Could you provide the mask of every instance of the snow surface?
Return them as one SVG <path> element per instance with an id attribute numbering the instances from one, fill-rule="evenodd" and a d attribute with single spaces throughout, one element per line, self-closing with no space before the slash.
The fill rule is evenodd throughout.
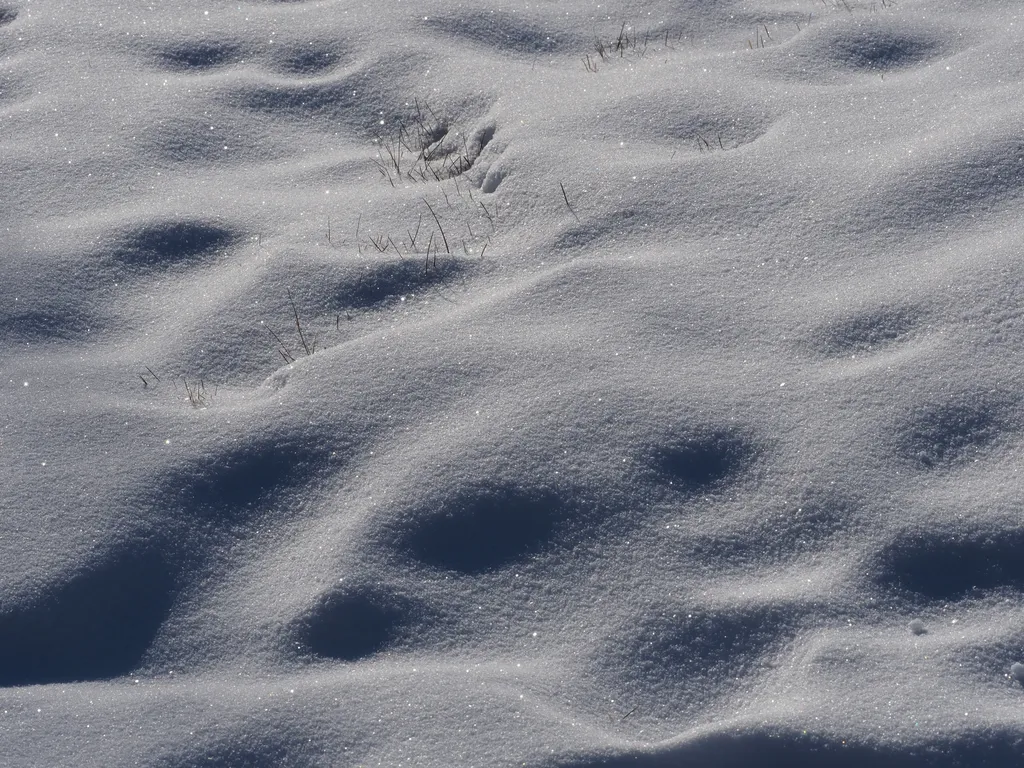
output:
<path id="1" fill-rule="evenodd" d="M 509 0 L 255 1 L 0 0 L 0 473 L 0 764 L 12 766 L 885 766 L 1024 765 L 1024 527 L 1021 522 L 1024 334 L 1024 23 L 1015 0 Z"/>

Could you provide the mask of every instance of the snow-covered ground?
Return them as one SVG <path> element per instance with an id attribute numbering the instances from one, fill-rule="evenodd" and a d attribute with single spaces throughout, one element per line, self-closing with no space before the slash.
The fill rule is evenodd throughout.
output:
<path id="1" fill-rule="evenodd" d="M 0 764 L 7 766 L 798 766 L 1018 766 L 1024 761 L 1024 631 L 1024 388 L 1024 19 L 1015 0 L 521 0 L 239 1 L 0 0 Z"/>

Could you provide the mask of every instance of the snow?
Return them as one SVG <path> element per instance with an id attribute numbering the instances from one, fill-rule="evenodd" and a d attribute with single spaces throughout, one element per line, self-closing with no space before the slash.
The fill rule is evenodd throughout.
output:
<path id="1" fill-rule="evenodd" d="M 1010 2 L 760 0 L 503 3 L 421 0 L 367 4 L 331 0 L 124 4 L 103 0 L 0 0 L 0 361 L 0 756 L 15 766 L 490 766 L 1017 765 L 1020 761 L 1024 634 L 1020 456 L 1022 444 L 1021 195 L 1024 178 L 1017 4 Z"/>

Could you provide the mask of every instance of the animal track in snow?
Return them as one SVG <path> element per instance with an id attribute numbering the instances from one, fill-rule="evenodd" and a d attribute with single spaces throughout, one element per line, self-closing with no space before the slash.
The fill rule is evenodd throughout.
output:
<path id="1" fill-rule="evenodd" d="M 968 597 L 975 593 L 1006 588 L 1024 591 L 1024 532 L 1000 530 L 986 531 L 982 529 L 962 531 L 940 529 L 907 533 L 897 536 L 881 554 L 879 583 L 930 600 L 954 600 Z"/>
<path id="2" fill-rule="evenodd" d="M 38 596 L 13 605 L 8 602 L 0 612 L 0 686 L 37 685 L 107 679 L 127 674 L 137 667 L 169 611 L 175 595 L 175 581 L 171 570 L 156 550 L 142 548 L 117 550 L 106 555 L 96 564 L 85 567 L 58 583 L 42 587 Z"/>
<path id="3" fill-rule="evenodd" d="M 347 587 L 323 596 L 307 615 L 298 620 L 295 629 L 303 647 L 318 656 L 349 662 L 357 661 L 384 651 L 406 638 L 409 630 L 422 619 L 409 600 L 376 587 Z"/>
<path id="4" fill-rule="evenodd" d="M 431 566 L 472 574 L 495 570 L 540 552 L 556 538 L 560 524 L 572 516 L 574 507 L 571 501 L 559 493 L 506 486 L 476 488 L 458 492 L 439 503 L 414 511 L 402 537 L 404 549 L 417 560 Z"/>

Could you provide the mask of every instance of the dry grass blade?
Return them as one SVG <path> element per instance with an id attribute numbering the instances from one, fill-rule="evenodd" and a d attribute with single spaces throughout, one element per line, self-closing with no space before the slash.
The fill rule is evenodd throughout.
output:
<path id="1" fill-rule="evenodd" d="M 563 197 L 565 203 L 570 212 L 576 220 L 577 222 L 581 222 L 579 218 L 572 206 L 568 198 L 566 191 L 561 181 L 559 184 Z"/>
<path id="2" fill-rule="evenodd" d="M 282 358 L 289 364 L 295 362 L 295 357 L 291 353 L 287 346 L 276 332 L 275 332 L 267 325 L 267 330 L 274 338 L 278 345 L 278 351 Z"/>
<path id="3" fill-rule="evenodd" d="M 206 389 L 204 380 L 194 381 L 190 384 L 186 375 L 181 377 L 187 396 L 189 403 L 196 408 L 202 408 L 208 406 L 213 396 Z"/>
<path id="4" fill-rule="evenodd" d="M 427 200 L 423 199 L 424 203 L 433 217 L 440 233 L 447 253 L 451 253 L 444 231 L 439 218 Z"/>
<path id="5" fill-rule="evenodd" d="M 300 320 L 296 305 L 289 289 L 288 294 L 287 293 L 293 313 L 294 320 L 300 340 L 300 341 L 307 356 L 313 355 L 313 349 L 307 344 Z M 315 346 L 315 336 L 314 338 L 314 348 Z"/>

